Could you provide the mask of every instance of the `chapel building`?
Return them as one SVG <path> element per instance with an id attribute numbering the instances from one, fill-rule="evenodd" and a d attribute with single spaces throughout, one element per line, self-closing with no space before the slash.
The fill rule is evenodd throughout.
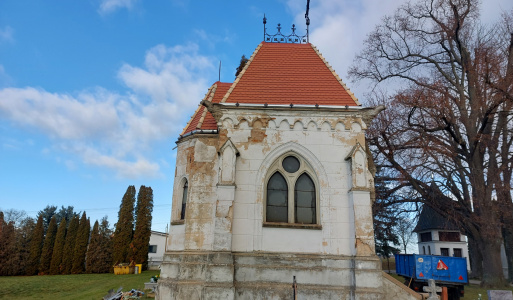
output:
<path id="1" fill-rule="evenodd" d="M 299 299 L 418 299 L 382 272 L 379 258 L 375 254 L 372 212 L 373 179 L 372 162 L 365 141 L 365 131 L 372 120 L 384 107 L 364 108 L 313 44 L 306 44 L 261 42 L 233 83 L 216 82 L 211 86 L 177 141 L 177 153 L 170 228 L 158 286 L 157 299 L 291 299 L 295 293 Z"/>

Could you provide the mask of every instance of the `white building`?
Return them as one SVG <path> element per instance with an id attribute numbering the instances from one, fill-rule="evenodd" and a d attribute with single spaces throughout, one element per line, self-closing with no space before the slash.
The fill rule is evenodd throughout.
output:
<path id="1" fill-rule="evenodd" d="M 164 252 L 165 254 L 166 233 L 155 231 L 151 231 L 148 254 L 148 269 L 159 269 L 160 266 L 163 260 Z"/>
<path id="2" fill-rule="evenodd" d="M 468 252 L 467 240 L 465 235 L 461 234 L 457 226 L 443 217 L 428 206 L 424 205 L 417 224 L 414 230 L 417 234 L 418 240 L 419 254 L 432 255 L 436 255 L 462 257 L 466 258 L 467 262 L 467 269 L 470 270 L 470 264 Z"/>
<path id="3" fill-rule="evenodd" d="M 382 273 L 379 258 L 375 255 L 371 206 L 373 187 L 372 161 L 366 148 L 365 131 L 373 118 L 382 108 L 363 108 L 313 44 L 292 44 L 261 42 L 234 83 L 216 82 L 211 86 L 197 110 L 178 140 L 171 219 L 167 248 L 161 268 L 157 299 L 284 299 L 292 297 L 294 277 L 297 283 L 297 299 L 416 299 L 411 293 Z"/>

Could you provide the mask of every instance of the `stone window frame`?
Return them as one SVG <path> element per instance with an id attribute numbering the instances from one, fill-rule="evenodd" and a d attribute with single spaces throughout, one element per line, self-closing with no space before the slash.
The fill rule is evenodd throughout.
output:
<path id="1" fill-rule="evenodd" d="M 320 218 L 320 185 L 315 171 L 308 161 L 304 157 L 293 151 L 289 151 L 280 155 L 271 165 L 267 171 L 263 187 L 263 227 L 281 227 L 292 228 L 315 229 L 322 229 Z M 298 178 L 305 173 L 306 173 L 314 183 L 315 188 L 316 206 L 316 224 L 311 224 L 295 223 L 295 200 L 294 196 L 295 188 L 295 184 Z M 267 222 L 267 188 L 270 178 L 278 171 L 283 177 L 287 183 L 288 191 L 288 222 Z M 300 167 L 296 172 L 292 173 L 287 172 L 283 167 L 283 160 L 291 155 L 300 161 Z"/>
<path id="2" fill-rule="evenodd" d="M 177 191 L 173 194 L 176 195 L 175 201 L 176 205 L 176 207 L 174 217 L 172 223 L 171 221 L 171 225 L 181 225 L 185 223 L 185 215 L 183 219 L 181 219 L 182 213 L 182 206 L 183 200 L 184 186 L 186 182 L 188 186 L 187 199 L 186 203 L 189 203 L 190 193 L 190 187 L 188 178 L 184 176 L 179 182 L 181 183 L 178 186 Z"/>

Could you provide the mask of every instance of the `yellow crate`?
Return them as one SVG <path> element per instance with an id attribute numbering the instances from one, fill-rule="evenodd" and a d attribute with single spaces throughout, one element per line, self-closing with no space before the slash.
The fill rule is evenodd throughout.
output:
<path id="1" fill-rule="evenodd" d="M 130 274 L 130 267 L 128 266 L 115 266 L 114 269 L 114 274 L 117 275 L 121 275 Z M 133 274 L 133 271 L 132 272 Z"/>

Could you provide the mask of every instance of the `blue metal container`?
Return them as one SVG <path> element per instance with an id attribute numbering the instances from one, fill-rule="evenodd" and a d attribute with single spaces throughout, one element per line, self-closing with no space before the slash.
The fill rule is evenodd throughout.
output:
<path id="1" fill-rule="evenodd" d="M 411 278 L 418 282 L 427 282 L 428 279 L 433 279 L 440 284 L 459 284 L 463 285 L 468 283 L 467 263 L 465 258 L 457 257 L 440 256 L 430 255 L 404 254 L 395 254 L 396 266 L 396 273 L 401 276 Z"/>

